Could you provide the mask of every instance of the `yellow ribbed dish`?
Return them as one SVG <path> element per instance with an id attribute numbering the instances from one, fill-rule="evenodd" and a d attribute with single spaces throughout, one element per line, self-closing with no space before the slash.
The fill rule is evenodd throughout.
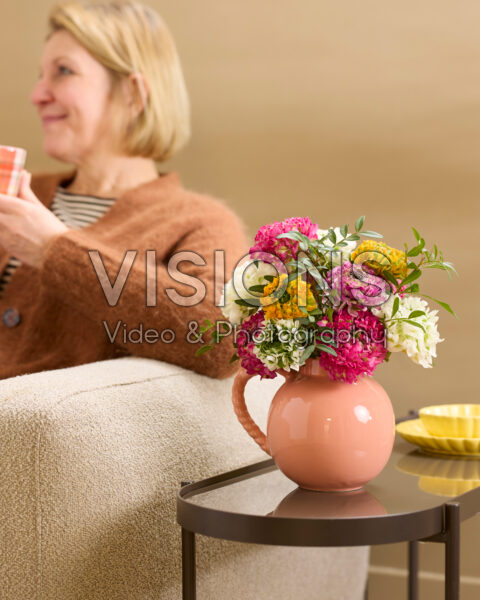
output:
<path id="1" fill-rule="evenodd" d="M 480 438 L 480 404 L 451 404 L 447 405 L 430 406 L 420 409 L 419 415 L 426 430 L 432 435 L 444 437 L 467 438 Z"/>
<path id="2" fill-rule="evenodd" d="M 420 418 L 399 423 L 396 427 L 396 431 L 405 439 L 411 443 L 416 445 L 428 452 L 451 455 L 470 456 L 480 456 L 480 438 L 464 438 L 443 436 L 443 437 L 431 435 L 425 428 Z"/>

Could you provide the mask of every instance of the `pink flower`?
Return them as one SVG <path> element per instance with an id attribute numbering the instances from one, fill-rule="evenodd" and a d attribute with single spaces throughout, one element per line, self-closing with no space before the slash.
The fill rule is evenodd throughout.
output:
<path id="1" fill-rule="evenodd" d="M 281 222 L 277 222 L 261 227 L 258 231 L 255 237 L 255 245 L 250 248 L 250 254 L 251 258 L 263 258 L 256 253 L 263 252 L 271 253 L 275 255 L 285 262 L 296 258 L 298 250 L 298 242 L 287 238 L 276 239 L 278 235 L 294 230 L 298 231 L 311 239 L 317 239 L 317 235 L 318 225 L 311 222 L 308 217 L 302 218 L 292 218 L 288 218 Z"/>
<path id="2" fill-rule="evenodd" d="M 362 309 L 365 307 L 378 307 L 389 299 L 390 295 L 390 284 L 385 280 L 379 276 L 374 274 L 374 270 L 364 264 L 361 268 L 361 272 L 356 273 L 351 262 L 347 260 L 341 265 L 335 267 L 324 276 L 329 285 L 333 288 L 334 298 L 337 302 L 334 306 L 337 308 L 342 308 L 346 305 L 347 311 L 352 315 L 356 315 L 358 308 Z M 330 302 L 325 297 L 325 303 Z"/>
<path id="3" fill-rule="evenodd" d="M 267 368 L 253 352 L 254 344 L 252 340 L 252 333 L 262 327 L 264 323 L 264 319 L 262 311 L 260 311 L 244 320 L 236 335 L 237 351 L 238 355 L 241 360 L 241 366 L 250 374 L 259 374 L 262 378 L 275 378 L 277 373 Z"/>
<path id="4" fill-rule="evenodd" d="M 329 344 L 327 339 L 320 339 L 320 343 L 331 346 L 336 350 L 337 357 L 322 351 L 320 358 L 320 364 L 328 373 L 330 379 L 353 383 L 362 375 L 372 375 L 378 365 L 384 361 L 387 353 L 385 345 L 385 330 L 382 321 L 371 313 L 368 309 L 364 308 L 354 316 L 350 315 L 345 308 L 333 313 L 333 324 L 325 317 L 316 324 L 332 328 L 336 344 L 336 348 L 332 343 L 331 335 Z"/>

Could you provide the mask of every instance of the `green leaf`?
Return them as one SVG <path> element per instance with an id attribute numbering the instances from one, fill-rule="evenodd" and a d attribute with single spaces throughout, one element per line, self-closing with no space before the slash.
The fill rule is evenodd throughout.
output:
<path id="1" fill-rule="evenodd" d="M 458 273 L 454 267 L 452 263 L 443 261 L 443 263 L 447 269 L 452 270 L 458 277 Z"/>
<path id="2" fill-rule="evenodd" d="M 310 325 L 310 321 L 309 318 L 303 317 L 296 317 L 296 320 L 302 325 Z"/>
<path id="3" fill-rule="evenodd" d="M 413 227 L 412 228 L 413 232 L 418 243 L 420 240 L 420 235 L 417 230 Z"/>
<path id="4" fill-rule="evenodd" d="M 426 268 L 434 268 L 446 271 L 449 274 L 450 271 L 453 271 L 458 277 L 458 273 L 451 263 L 445 262 L 434 261 L 434 262 L 424 264 L 423 267 Z"/>
<path id="5" fill-rule="evenodd" d="M 323 344 L 320 344 L 316 347 L 322 351 L 327 352 L 325 353 L 330 354 L 333 356 L 337 356 L 337 352 L 332 348 Z"/>
<path id="6" fill-rule="evenodd" d="M 199 356 L 205 353 L 213 348 L 213 346 L 209 345 L 207 345 L 200 348 L 195 352 L 195 356 Z"/>
<path id="7" fill-rule="evenodd" d="M 408 257 L 417 256 L 421 253 L 422 250 L 422 246 L 419 244 L 408 251 L 407 254 Z"/>
<path id="8" fill-rule="evenodd" d="M 394 290 L 396 290 L 398 286 L 398 282 L 397 280 L 392 273 L 388 270 L 384 271 L 383 270 L 382 277 L 385 279 L 389 282 L 394 286 Z"/>
<path id="9" fill-rule="evenodd" d="M 419 285 L 415 283 L 416 284 L 413 284 L 402 292 L 403 293 L 417 293 L 419 290 Z"/>
<path id="10" fill-rule="evenodd" d="M 362 231 L 361 234 L 362 236 L 366 236 L 376 238 L 383 238 L 383 235 L 377 232 L 368 230 L 364 230 L 366 231 Z"/>
<path id="11" fill-rule="evenodd" d="M 401 282 L 400 287 L 402 287 L 407 284 L 411 283 L 420 277 L 422 273 L 420 269 L 417 268 L 417 269 L 413 271 Z"/>
<path id="12" fill-rule="evenodd" d="M 412 319 L 417 317 L 422 316 L 426 314 L 425 311 L 418 310 L 414 310 L 416 311 L 413 311 L 409 314 L 408 319 Z"/>
<path id="13" fill-rule="evenodd" d="M 236 299 L 234 302 L 239 305 L 242 306 L 250 308 L 252 307 L 252 304 L 251 304 L 246 301 L 242 299 Z"/>
<path id="14" fill-rule="evenodd" d="M 345 238 L 347 236 L 348 232 L 348 224 L 344 224 L 346 225 L 342 225 L 340 228 L 341 235 Z"/>
<path id="15" fill-rule="evenodd" d="M 433 300 L 436 302 L 443 308 L 449 312 L 458 319 L 458 317 L 456 314 L 448 304 L 432 297 L 425 294 L 422 294 L 422 296 L 424 296 Z"/>
<path id="16" fill-rule="evenodd" d="M 230 331 L 230 328 L 228 324 L 224 322 L 221 323 L 221 324 L 225 331 Z"/>
<path id="17" fill-rule="evenodd" d="M 391 317 L 392 319 L 397 312 L 399 308 L 400 301 L 399 297 L 396 297 L 394 301 L 393 306 Z"/>
<path id="18" fill-rule="evenodd" d="M 360 239 L 360 235 L 355 234 L 351 234 L 346 238 L 348 242 L 349 241 L 356 241 Z"/>
<path id="19" fill-rule="evenodd" d="M 315 343 L 311 345 L 307 346 L 304 351 L 300 357 L 299 362 L 302 363 L 308 359 L 316 348 Z"/>
<path id="20" fill-rule="evenodd" d="M 404 319 L 405 321 L 406 322 L 421 329 L 425 332 L 425 330 L 423 326 L 419 323 L 415 321 L 408 319 Z"/>
<path id="21" fill-rule="evenodd" d="M 288 275 L 288 282 L 290 282 L 298 279 L 299 278 L 299 274 L 294 272 Z"/>
<path id="22" fill-rule="evenodd" d="M 312 243 L 312 246 L 320 253 L 324 253 L 322 254 L 329 253 L 332 249 L 331 245 L 328 246 L 323 244 L 324 243 Z"/>
<path id="23" fill-rule="evenodd" d="M 259 262 L 259 260 L 257 259 L 253 261 L 253 265 L 254 264 L 256 268 L 258 268 Z"/>
<path id="24" fill-rule="evenodd" d="M 328 237 L 330 241 L 334 244 L 336 244 L 337 238 L 334 229 L 330 228 L 328 231 Z"/>
<path id="25" fill-rule="evenodd" d="M 263 293 L 265 285 L 261 285 L 255 285 L 248 288 L 248 291 L 258 293 L 256 292 Z"/>
<path id="26" fill-rule="evenodd" d="M 365 220 L 365 216 L 362 216 L 356 221 L 355 226 L 355 231 L 357 232 L 361 231 L 362 228 Z"/>
<path id="27" fill-rule="evenodd" d="M 286 232 L 278 235 L 277 238 L 278 239 L 286 238 L 301 242 L 303 242 L 308 245 L 309 241 L 309 238 L 305 235 L 295 230 L 291 230 L 293 231 Z"/>
<path id="28" fill-rule="evenodd" d="M 239 357 L 235 352 L 230 359 L 229 364 L 231 364 L 237 360 L 239 360 Z"/>
<path id="29" fill-rule="evenodd" d="M 275 277 L 276 276 L 269 275 L 265 275 L 264 278 L 271 283 L 272 282 L 274 281 Z"/>

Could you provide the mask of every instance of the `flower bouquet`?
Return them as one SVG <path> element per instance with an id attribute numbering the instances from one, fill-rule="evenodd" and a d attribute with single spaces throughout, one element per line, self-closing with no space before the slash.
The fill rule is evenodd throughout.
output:
<path id="1" fill-rule="evenodd" d="M 381 234 L 363 229 L 365 216 L 356 220 L 354 232 L 349 232 L 348 225 L 323 230 L 306 218 L 290 218 L 260 228 L 248 255 L 235 270 L 224 291 L 221 311 L 228 321 L 208 322 L 200 329 L 202 333 L 212 330 L 211 342 L 198 350 L 197 354 L 207 351 L 233 332 L 235 352 L 231 360 L 239 360 L 248 374 L 259 374 L 261 378 L 275 378 L 278 371 L 298 370 L 309 358 L 317 359 L 331 379 L 354 384 L 361 375 L 372 375 L 378 365 L 388 360 L 392 352 L 402 351 L 415 362 L 427 368 L 433 365 L 437 343 L 441 342 L 437 326 L 438 310 L 431 310 L 425 298 L 433 300 L 454 315 L 449 305 L 420 292 L 419 279 L 424 269 L 441 269 L 449 274 L 456 272 L 452 264 L 444 260 L 436 245 L 429 251 L 425 246 L 425 241 L 414 227 L 415 244 L 400 251 L 380 241 Z"/>
<path id="2" fill-rule="evenodd" d="M 394 442 L 395 422 L 392 404 L 383 387 L 371 377 L 378 365 L 388 360 L 392 352 L 401 351 L 422 367 L 432 367 L 439 338 L 437 310 L 432 311 L 420 290 L 419 280 L 424 270 L 433 268 L 456 273 L 451 263 L 445 261 L 436 245 L 428 251 L 421 235 L 414 227 L 415 244 L 400 251 L 380 241 L 381 234 L 363 229 L 365 217 L 359 217 L 352 233 L 347 225 L 322 230 L 308 218 L 291 218 L 262 227 L 256 234 L 254 246 L 234 270 L 232 278 L 225 287 L 222 311 L 227 320 L 205 323 L 200 332 L 211 332 L 210 342 L 196 352 L 206 352 L 234 331 L 234 360 L 240 360 L 242 366 L 233 383 L 232 399 L 236 415 L 247 432 L 275 461 L 279 469 L 302 488 L 321 491 L 348 491 L 357 489 L 375 477 L 388 461 Z M 282 374 L 286 381 L 276 392 L 270 405 L 266 436 L 255 423 L 246 408 L 244 390 L 248 379 L 256 375 L 270 379 Z M 444 308 L 453 314 L 449 304 L 436 300 Z"/>

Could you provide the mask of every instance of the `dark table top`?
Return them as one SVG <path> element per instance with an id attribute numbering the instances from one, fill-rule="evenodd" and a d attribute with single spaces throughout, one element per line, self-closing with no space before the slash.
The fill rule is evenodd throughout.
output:
<path id="1" fill-rule="evenodd" d="M 404 440 L 397 434 L 392 454 L 386 466 L 378 476 L 357 492 L 319 492 L 303 490 L 283 475 L 270 460 L 186 486 L 180 491 L 178 501 L 178 521 L 186 529 L 207 535 L 240 541 L 292 545 L 361 545 L 427 538 L 441 533 L 444 527 L 444 504 L 452 501 L 460 503 L 461 519 L 466 519 L 480 511 L 480 458 L 429 456 Z"/>

